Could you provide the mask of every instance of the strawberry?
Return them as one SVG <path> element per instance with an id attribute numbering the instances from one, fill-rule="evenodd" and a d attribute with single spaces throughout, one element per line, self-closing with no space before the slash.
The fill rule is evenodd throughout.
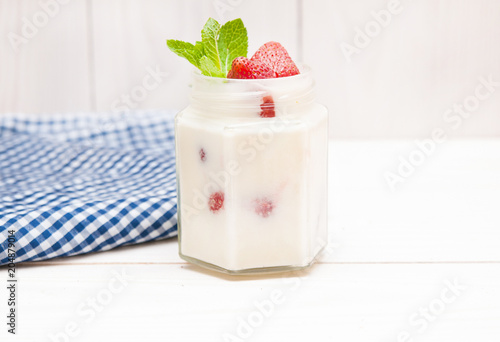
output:
<path id="1" fill-rule="evenodd" d="M 260 117 L 265 118 L 271 117 L 275 117 L 274 102 L 272 96 L 264 96 L 263 98 L 263 102 L 260 106 L 262 110 L 260 114 Z"/>
<path id="2" fill-rule="evenodd" d="M 269 66 L 260 61 L 253 61 L 245 57 L 238 57 L 233 60 L 231 70 L 227 73 L 227 78 L 240 79 L 255 79 L 272 78 L 274 77 L 274 73 Z"/>
<path id="3" fill-rule="evenodd" d="M 274 77 L 284 77 L 296 75 L 300 73 L 297 67 L 293 61 L 284 47 L 280 43 L 271 41 L 261 46 L 253 56 L 250 60 L 255 62 L 259 61 L 266 64 L 272 69 L 274 73 Z"/>
<path id="4" fill-rule="evenodd" d="M 210 210 L 215 213 L 216 212 L 223 208 L 224 200 L 224 193 L 222 192 L 216 192 L 212 194 L 211 195 L 208 202 L 208 203 Z"/>
<path id="5" fill-rule="evenodd" d="M 274 208 L 274 205 L 272 201 L 266 198 L 255 199 L 255 213 L 265 218 L 267 218 L 271 213 Z"/>
<path id="6" fill-rule="evenodd" d="M 205 162 L 206 158 L 206 154 L 203 148 L 201 148 L 199 152 L 200 158 L 202 162 Z"/>

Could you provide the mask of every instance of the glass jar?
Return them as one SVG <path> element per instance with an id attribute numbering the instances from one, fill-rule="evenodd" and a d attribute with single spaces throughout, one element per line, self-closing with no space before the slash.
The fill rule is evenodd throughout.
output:
<path id="1" fill-rule="evenodd" d="M 193 78 L 191 104 L 176 116 L 175 123 L 178 202 L 179 253 L 185 260 L 205 267 L 232 274 L 261 273 L 301 269 L 311 265 L 327 242 L 327 171 L 328 113 L 325 107 L 315 102 L 313 77 L 309 68 L 304 67 L 300 75 L 282 78 L 245 80 L 207 77 L 195 72 Z"/>

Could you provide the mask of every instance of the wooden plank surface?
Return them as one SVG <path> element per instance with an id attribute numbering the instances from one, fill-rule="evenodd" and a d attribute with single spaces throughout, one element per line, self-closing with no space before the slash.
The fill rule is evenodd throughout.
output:
<path id="1" fill-rule="evenodd" d="M 351 1 L 347 0 L 333 1 L 311 0 L 303 4 L 303 23 L 304 59 L 315 70 L 319 100 L 328 106 L 332 112 L 331 128 L 335 138 L 403 138 L 428 136 L 434 128 L 448 125 L 443 119 L 443 114 L 455 104 L 462 105 L 469 96 L 474 96 L 479 77 L 493 76 L 497 83 L 500 79 L 500 48 L 491 42 L 500 34 L 500 3 L 495 0 L 466 1 L 445 0 L 399 1 L 374 0 Z M 458 136 L 492 137 L 500 135 L 500 125 L 496 124 L 500 102 L 500 92 L 497 86 L 492 96 L 480 103 L 478 109 L 471 113 L 471 118 L 453 133 Z M 399 4 L 394 14 L 388 12 L 391 3 Z M 348 51 L 357 52 L 344 54 L 341 47 L 351 46 Z M 383 26 L 377 23 L 376 17 L 384 22 Z"/>
<path id="2" fill-rule="evenodd" d="M 0 26 L 0 36 L 5 38 L 0 39 L 0 54 L 2 62 L 0 65 L 0 73 L 2 76 L 0 79 L 0 113 L 4 113 L 9 111 L 13 111 L 17 106 L 17 94 L 19 90 L 17 82 L 19 69 L 17 61 L 17 53 L 13 48 L 8 37 L 10 33 L 18 32 L 22 28 L 18 19 L 20 11 L 20 2 L 13 0 L 0 0 L 0 19 L 2 23 Z"/>
<path id="3" fill-rule="evenodd" d="M 50 112 L 62 112 L 87 111 L 91 109 L 91 89 L 89 63 L 89 48 L 87 30 L 87 10 L 85 1 L 71 1 L 63 5 L 56 2 L 41 2 L 26 0 L 0 0 L 0 11 L 3 25 L 0 29 L 1 40 L 0 45 L 1 74 L 0 83 L 0 113 L 11 112 L 24 112 L 35 114 Z M 51 3 L 49 7 L 42 4 Z"/>
<path id="4" fill-rule="evenodd" d="M 394 265 L 318 265 L 307 271 L 286 276 L 230 278 L 185 265 L 89 265 L 26 267 L 19 268 L 19 336 L 1 340 L 30 342 L 51 341 L 51 335 L 64 339 L 59 333 L 73 323 L 78 329 L 71 341 L 102 341 L 112 339 L 127 341 L 147 340 L 152 341 L 224 341 L 224 337 L 234 336 L 251 341 L 299 341 L 307 339 L 321 341 L 397 341 L 400 334 L 406 332 L 416 340 L 432 341 L 495 341 L 500 333 L 500 275 L 500 264 L 419 265 L 398 264 Z M 246 323 L 251 324 L 247 338 L 243 327 Z M 96 308 L 92 310 L 88 300 L 96 299 Z M 123 286 L 116 273 L 124 275 Z M 427 311 L 430 318 L 426 318 L 420 309 Z M 267 312 L 266 316 L 260 313 L 258 306 Z M 0 336 L 7 335 L 3 328 Z"/>
<path id="5" fill-rule="evenodd" d="M 387 10 L 389 0 L 364 1 L 282 0 L 277 1 L 211 0 L 146 0 L 74 0 L 54 8 L 55 1 L 0 0 L 0 14 L 3 24 L 0 28 L 0 73 L 0 113 L 13 112 L 37 113 L 150 108 L 182 108 L 188 103 L 191 66 L 170 52 L 165 45 L 165 39 L 171 37 L 192 41 L 199 38 L 200 28 L 209 15 L 221 21 L 242 17 L 249 31 L 251 53 L 261 44 L 270 40 L 280 41 L 295 59 L 309 64 L 315 70 L 319 100 L 330 108 L 332 115 L 331 125 L 333 138 L 385 138 L 426 137 L 437 127 L 451 128 L 443 119 L 444 113 L 456 104 L 462 104 L 473 95 L 481 77 L 492 77 L 497 83 L 500 78 L 500 50 L 498 46 L 500 3 L 495 0 L 466 1 L 443 0 L 401 1 L 401 11 L 391 17 L 390 23 L 371 38 L 369 45 L 353 56 L 351 64 L 347 61 L 340 48 L 342 43 L 353 44 L 358 27 L 363 30 L 374 20 L 373 13 Z M 457 137 L 493 137 L 499 135 L 498 115 L 500 92 L 497 88 L 458 128 L 448 132 Z M 41 23 L 15 51 L 9 40 L 9 34 L 20 34 L 36 21 Z M 158 82 L 150 83 L 150 90 L 140 89 L 153 72 Z"/>

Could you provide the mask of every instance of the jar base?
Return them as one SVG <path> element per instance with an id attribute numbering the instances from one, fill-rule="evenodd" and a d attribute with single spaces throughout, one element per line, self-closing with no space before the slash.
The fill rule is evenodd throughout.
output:
<path id="1" fill-rule="evenodd" d="M 287 272 L 298 271 L 306 269 L 312 266 L 316 262 L 318 257 L 322 253 L 324 246 L 308 264 L 299 266 L 291 265 L 264 267 L 251 268 L 234 270 L 224 268 L 195 258 L 184 255 L 180 252 L 179 255 L 182 259 L 188 262 L 210 270 L 220 272 L 225 274 L 238 276 L 239 275 L 256 275 L 263 274 L 282 273 Z"/>

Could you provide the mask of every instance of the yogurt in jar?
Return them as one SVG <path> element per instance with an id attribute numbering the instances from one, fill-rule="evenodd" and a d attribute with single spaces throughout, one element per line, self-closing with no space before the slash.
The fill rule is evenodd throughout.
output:
<path id="1" fill-rule="evenodd" d="M 328 114 L 326 108 L 314 102 L 314 82 L 310 71 L 306 66 L 300 75 L 281 78 L 244 80 L 213 78 L 194 73 L 191 104 L 176 116 L 176 145 L 179 215 L 179 255 L 188 261 L 229 273 L 239 274 L 290 270 L 306 267 L 312 263 L 327 241 L 327 174 Z"/>

